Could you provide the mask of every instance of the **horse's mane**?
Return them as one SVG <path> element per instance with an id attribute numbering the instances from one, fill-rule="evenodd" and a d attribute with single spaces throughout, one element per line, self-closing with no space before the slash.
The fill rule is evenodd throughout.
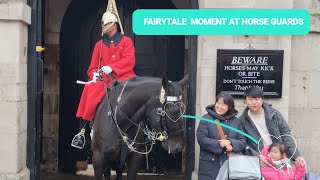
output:
<path id="1" fill-rule="evenodd" d="M 136 118 L 142 115 L 143 113 L 141 110 L 143 109 L 145 104 L 151 101 L 157 101 L 156 97 L 159 96 L 160 88 L 161 90 L 162 81 L 160 78 L 154 77 L 145 77 L 139 76 L 130 79 L 126 81 L 119 84 L 109 93 L 111 101 L 111 105 L 113 108 L 118 105 L 118 108 L 130 118 Z M 120 95 L 122 97 L 118 104 L 117 100 Z M 104 98 L 104 102 L 107 100 Z"/>

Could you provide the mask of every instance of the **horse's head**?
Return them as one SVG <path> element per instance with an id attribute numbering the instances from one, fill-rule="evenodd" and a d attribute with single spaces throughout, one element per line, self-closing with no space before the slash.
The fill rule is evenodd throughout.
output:
<path id="1" fill-rule="evenodd" d="M 169 82 L 167 78 L 163 77 L 158 101 L 154 104 L 152 110 L 148 114 L 149 124 L 154 132 L 159 132 L 159 139 L 162 143 L 163 148 L 167 150 L 169 154 L 170 153 L 176 153 L 181 151 L 184 145 L 184 137 L 186 126 L 185 120 L 182 116 L 185 112 L 186 108 L 182 101 L 183 90 L 182 89 L 190 77 L 188 75 L 178 82 Z"/>

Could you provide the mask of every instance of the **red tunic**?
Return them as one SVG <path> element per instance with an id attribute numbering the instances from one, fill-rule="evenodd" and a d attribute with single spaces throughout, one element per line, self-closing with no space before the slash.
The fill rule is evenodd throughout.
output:
<path id="1" fill-rule="evenodd" d="M 102 43 L 102 56 L 100 64 L 100 68 L 104 66 L 110 66 L 113 71 L 112 72 L 121 82 L 136 76 L 133 70 L 135 63 L 135 51 L 132 40 L 124 35 L 120 42 L 115 46 L 113 42 L 111 42 L 110 47 L 104 44 L 101 40 L 96 43 L 94 49 L 92 56 L 91 63 L 88 69 L 87 74 L 91 80 L 93 76 L 93 73 L 98 71 L 101 43 Z M 76 117 L 81 118 L 88 121 L 92 121 L 94 117 L 97 107 L 105 95 L 103 81 L 96 81 L 98 82 L 89 84 L 84 87 L 78 108 L 77 112 Z M 108 86 L 110 85 L 109 78 L 105 78 Z"/>

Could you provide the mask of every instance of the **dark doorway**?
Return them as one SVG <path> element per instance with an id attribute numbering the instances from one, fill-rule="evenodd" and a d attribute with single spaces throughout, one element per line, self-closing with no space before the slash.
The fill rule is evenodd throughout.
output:
<path id="1" fill-rule="evenodd" d="M 76 80 L 87 80 L 86 72 L 89 65 L 94 45 L 101 38 L 100 21 L 102 15 L 105 11 L 107 4 L 107 0 L 73 0 L 66 11 L 62 24 L 60 34 L 60 112 L 59 135 L 59 170 L 63 172 L 76 172 L 76 161 L 87 159 L 87 151 L 76 149 L 70 146 L 71 141 L 74 135 L 79 132 L 80 128 L 83 126 L 82 122 L 75 118 L 76 111 L 83 87 L 75 84 Z M 134 42 L 136 50 L 136 62 L 135 71 L 138 76 L 150 76 L 161 77 L 164 73 L 173 81 L 181 79 L 184 75 L 185 49 L 184 50 L 185 40 L 185 36 L 136 36 L 132 31 L 132 14 L 134 10 L 138 8 L 158 9 L 174 9 L 175 7 L 171 0 L 152 1 L 148 0 L 139 0 L 133 1 L 117 0 L 118 11 L 124 27 L 125 35 L 130 36 Z M 163 151 L 161 147 L 156 148 L 157 153 L 152 153 L 149 158 L 149 170 L 144 169 L 143 171 L 162 173 L 170 172 L 181 173 L 182 159 L 181 153 L 176 155 L 169 155 Z"/>

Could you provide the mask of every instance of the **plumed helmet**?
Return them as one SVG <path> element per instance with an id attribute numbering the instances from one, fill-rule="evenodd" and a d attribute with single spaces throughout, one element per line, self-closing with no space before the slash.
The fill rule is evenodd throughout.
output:
<path id="1" fill-rule="evenodd" d="M 107 11 L 103 14 L 102 19 L 102 25 L 105 25 L 111 22 L 118 22 L 118 20 L 116 16 L 113 12 L 109 11 Z"/>
<path id="2" fill-rule="evenodd" d="M 101 24 L 104 25 L 105 25 L 111 22 L 118 23 L 120 27 L 121 33 L 124 34 L 123 32 L 123 28 L 121 22 L 117 9 L 116 5 L 115 0 L 108 0 L 108 3 L 106 11 L 103 15 L 101 20 Z"/>

